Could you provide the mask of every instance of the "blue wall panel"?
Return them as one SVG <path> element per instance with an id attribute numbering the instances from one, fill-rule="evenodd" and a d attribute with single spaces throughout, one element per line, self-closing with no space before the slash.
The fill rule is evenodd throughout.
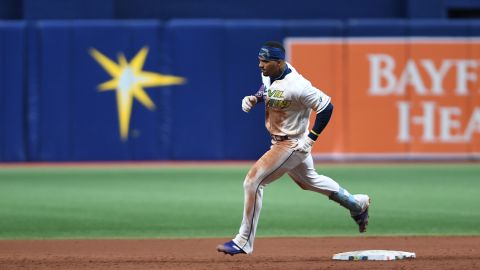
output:
<path id="1" fill-rule="evenodd" d="M 469 35 L 472 36 L 476 36 L 476 37 L 480 36 L 480 20 L 476 21 L 470 21 L 469 24 L 469 28 L 468 26 L 469 31 Z"/>
<path id="2" fill-rule="evenodd" d="M 24 88 L 25 53 L 26 45 L 25 23 L 9 22 L 0 22 L 0 160 L 9 161 L 22 161 L 26 159 L 25 150 L 25 123 Z"/>
<path id="3" fill-rule="evenodd" d="M 408 36 L 408 21 L 404 20 L 351 20 L 346 23 L 345 29 L 345 33 L 347 37 L 404 37 Z"/>
<path id="4" fill-rule="evenodd" d="M 132 135 L 129 141 L 130 145 L 130 154 L 131 158 L 136 160 L 155 159 L 169 159 L 171 141 L 170 141 L 172 125 L 171 119 L 172 103 L 172 92 L 180 86 L 172 86 L 168 87 L 161 87 L 145 88 L 145 90 L 154 102 L 155 106 L 154 110 L 149 110 L 137 102 L 135 114 L 132 115 Z M 170 73 L 166 65 L 167 65 L 164 41 L 164 28 L 162 24 L 157 21 L 156 23 L 152 22 L 132 22 L 130 25 L 132 28 L 130 39 L 131 47 L 137 51 L 148 44 L 149 52 L 143 70 L 169 75 Z"/>
<path id="5" fill-rule="evenodd" d="M 171 70 L 174 75 L 186 77 L 187 83 L 173 91 L 173 106 L 172 153 L 171 158 L 176 159 L 202 159 L 207 156 L 211 159 L 220 159 L 224 158 L 223 154 L 224 140 L 223 136 L 225 104 L 223 104 L 227 83 L 225 79 L 225 69 L 228 65 L 235 64 L 229 59 L 226 45 L 225 30 L 221 23 L 215 20 L 209 21 L 190 21 L 174 20 L 167 25 L 168 39 L 172 44 L 169 48 L 168 54 L 175 60 Z"/>
<path id="6" fill-rule="evenodd" d="M 115 0 L 104 0 L 100 1 L 94 0 L 23 0 L 23 18 L 30 20 L 61 19 L 113 19 L 115 7 L 114 4 Z"/>
<path id="7" fill-rule="evenodd" d="M 48 71 L 40 74 L 41 88 L 40 113 L 40 139 L 41 149 L 40 160 L 120 160 L 143 159 L 165 159 L 168 151 L 167 141 L 161 139 L 160 133 L 166 133 L 172 127 L 162 124 L 164 116 L 146 108 L 134 99 L 132 107 L 128 138 L 122 140 L 120 136 L 117 104 L 116 99 L 116 90 L 98 91 L 98 85 L 111 80 L 112 76 L 88 53 L 93 48 L 111 60 L 115 65 L 119 65 L 118 55 L 123 54 L 128 64 L 143 47 L 148 47 L 149 51 L 142 70 L 157 73 L 161 70 L 159 60 L 159 39 L 161 24 L 155 21 L 147 22 L 78 22 L 46 22 L 39 25 L 42 44 L 41 68 Z M 145 92 L 151 97 L 154 104 L 165 110 L 169 110 L 168 94 L 164 95 L 158 87 L 150 88 L 144 87 Z"/>
<path id="8" fill-rule="evenodd" d="M 22 17 L 22 1 L 14 0 L 0 0 L 0 19 L 21 19 Z"/>
<path id="9" fill-rule="evenodd" d="M 258 67 L 258 52 L 263 43 L 269 40 L 277 40 L 281 41 L 285 35 L 285 23 L 281 21 L 260 21 L 256 20 L 246 21 L 238 21 L 232 20 L 225 23 L 226 31 L 226 40 L 225 44 L 227 49 L 226 65 L 224 64 L 226 83 L 224 90 L 226 94 L 223 101 L 224 105 L 225 127 L 225 154 L 228 159 L 250 159 L 260 157 L 269 147 L 270 138 L 265 128 L 264 107 L 264 103 L 261 103 L 254 107 L 248 114 L 243 112 L 241 108 L 241 102 L 244 96 L 255 94 L 261 85 L 261 73 Z"/>
<path id="10" fill-rule="evenodd" d="M 130 46 L 129 29 L 121 24 L 105 23 L 97 24 L 75 23 L 72 27 L 73 34 L 72 42 L 69 47 L 71 54 L 76 56 L 71 70 L 72 82 L 71 93 L 75 102 L 72 102 L 72 121 L 76 123 L 73 127 L 72 156 L 77 160 L 91 159 L 92 156 L 99 160 L 112 159 L 130 159 L 128 141 L 124 142 L 120 139 L 116 98 L 117 93 L 114 89 L 100 92 L 97 86 L 112 79 L 112 75 L 108 74 L 102 66 L 93 59 L 89 53 L 90 49 L 95 49 L 118 65 L 117 54 L 124 54 L 128 62 L 133 56 L 133 50 Z M 132 108 L 132 116 L 136 110 Z M 91 144 L 88 148 L 82 146 Z"/>
<path id="11" fill-rule="evenodd" d="M 40 52 L 39 40 L 40 32 L 35 24 L 29 23 L 26 32 L 28 42 L 26 47 L 27 68 L 25 69 L 26 83 L 26 95 L 25 99 L 26 109 L 25 107 L 26 115 L 26 128 L 28 132 L 26 136 L 26 152 L 27 160 L 32 161 L 40 160 L 39 131 L 40 127 L 39 122 L 39 96 L 40 83 L 39 78 L 40 70 L 39 66 L 40 62 L 39 56 Z"/>
<path id="12" fill-rule="evenodd" d="M 293 2 L 289 0 L 278 0 L 274 2 L 250 0 L 236 1 L 214 0 L 205 0 L 201 1 L 195 0 L 165 1 L 151 0 L 116 0 L 116 17 L 129 19 L 136 18 L 158 18 L 164 20 L 184 18 L 209 18 L 232 19 L 335 19 L 362 18 L 400 18 L 405 16 L 405 0 L 339 0 L 335 1 L 325 0 L 301 0 Z"/>
<path id="13" fill-rule="evenodd" d="M 273 4 L 267 1 L 244 0 L 240 1 L 210 0 L 178 0 L 174 1 L 142 0 L 48 0 L 0 0 L 0 18 L 9 19 L 43 20 L 48 19 L 157 19 L 161 20 L 201 18 L 206 19 L 300 19 L 335 19 L 339 20 L 383 18 L 391 19 L 420 18 L 447 18 L 451 9 L 460 9 L 465 11 L 478 9 L 480 4 L 479 0 L 361 0 L 339 0 L 335 1 L 325 0 L 301 0 L 293 2 L 289 0 L 278 0 Z"/>
<path id="14" fill-rule="evenodd" d="M 422 1 L 414 0 L 406 0 L 405 3 L 406 14 L 408 18 L 415 18 L 419 19 L 424 18 L 442 18 L 446 17 L 447 13 L 448 13 L 445 7 L 445 0 L 420 0 Z"/>
<path id="15" fill-rule="evenodd" d="M 116 90 L 99 91 L 97 86 L 112 79 L 111 75 L 106 72 L 89 54 L 89 49 L 95 49 L 100 52 L 118 65 L 118 54 L 124 53 L 128 62 L 132 58 L 135 52 L 130 45 L 130 32 L 128 27 L 118 24 L 85 25 L 84 23 L 76 23 L 73 27 L 73 34 L 72 42 L 69 47 L 71 55 L 75 57 L 71 67 L 72 83 L 71 91 L 72 95 L 72 114 L 71 118 L 74 123 L 72 136 L 73 154 L 74 159 L 83 160 L 93 157 L 101 160 L 116 159 L 125 160 L 130 158 L 129 141 L 124 142 L 120 139 L 116 98 L 117 94 Z M 131 115 L 137 114 L 133 107 Z M 84 145 L 91 145 L 86 149 Z"/>
<path id="16" fill-rule="evenodd" d="M 71 158 L 71 137 L 72 135 L 70 126 L 75 123 L 70 121 L 71 114 L 70 105 L 70 77 L 71 59 L 68 48 L 70 42 L 71 34 L 68 28 L 62 25 L 52 25 L 41 23 L 38 27 L 40 38 L 38 61 L 38 81 L 38 89 L 36 93 L 30 92 L 31 95 L 39 95 L 34 97 L 38 102 L 37 107 L 38 111 L 32 111 L 31 113 L 37 114 L 38 136 L 38 160 L 67 160 Z"/>
<path id="17" fill-rule="evenodd" d="M 409 23 L 409 36 L 430 36 L 457 37 L 455 36 L 464 37 L 470 35 L 469 28 L 469 21 L 450 21 L 428 20 L 410 20 Z"/>
<path id="18" fill-rule="evenodd" d="M 286 22 L 286 36 L 291 37 L 342 37 L 344 33 L 344 25 L 341 21 L 335 20 L 294 20 Z"/>

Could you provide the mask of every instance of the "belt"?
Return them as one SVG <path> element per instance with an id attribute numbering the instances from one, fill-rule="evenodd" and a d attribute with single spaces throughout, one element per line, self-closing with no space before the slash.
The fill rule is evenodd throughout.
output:
<path id="1" fill-rule="evenodd" d="M 287 140 L 290 138 L 286 135 L 282 136 L 276 135 L 272 135 L 272 134 L 270 135 L 273 140 L 278 141 L 282 141 Z"/>

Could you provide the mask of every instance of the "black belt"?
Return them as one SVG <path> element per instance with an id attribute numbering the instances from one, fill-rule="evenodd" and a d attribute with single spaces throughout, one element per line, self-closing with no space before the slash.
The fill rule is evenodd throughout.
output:
<path id="1" fill-rule="evenodd" d="M 282 136 L 276 135 L 272 135 L 272 134 L 270 135 L 273 140 L 278 141 L 282 141 L 287 140 L 290 138 L 286 135 Z"/>

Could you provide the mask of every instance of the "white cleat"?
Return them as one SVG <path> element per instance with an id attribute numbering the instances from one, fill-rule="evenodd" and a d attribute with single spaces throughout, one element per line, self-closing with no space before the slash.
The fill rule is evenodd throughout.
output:
<path id="1" fill-rule="evenodd" d="M 371 201 L 370 197 L 367 195 L 361 194 L 357 194 L 352 196 L 358 201 L 361 206 L 362 209 L 360 213 L 351 213 L 352 217 L 359 227 L 359 232 L 362 233 L 366 232 L 369 220 L 368 208 L 369 208 Z"/>

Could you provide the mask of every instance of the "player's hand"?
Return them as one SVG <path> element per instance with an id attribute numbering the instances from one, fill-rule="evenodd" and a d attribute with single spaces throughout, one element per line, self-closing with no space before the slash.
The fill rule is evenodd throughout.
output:
<path id="1" fill-rule="evenodd" d="M 247 113 L 251 110 L 251 109 L 257 102 L 257 98 L 254 96 L 245 96 L 242 101 L 242 110 Z"/>
<path id="2" fill-rule="evenodd" d="M 308 153 L 312 150 L 312 147 L 315 141 L 310 138 L 308 136 L 304 138 L 299 140 L 297 146 L 295 146 L 294 151 L 296 151 Z"/>

